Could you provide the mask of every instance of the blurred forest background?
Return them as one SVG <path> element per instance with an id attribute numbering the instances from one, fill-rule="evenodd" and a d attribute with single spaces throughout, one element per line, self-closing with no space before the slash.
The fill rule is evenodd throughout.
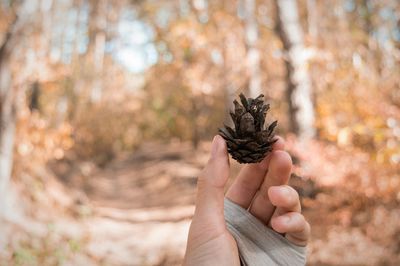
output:
<path id="1" fill-rule="evenodd" d="M 193 210 L 196 176 L 207 161 L 211 138 L 226 119 L 232 101 L 241 91 L 254 97 L 263 92 L 272 107 L 267 119 L 279 121 L 278 134 L 284 137 L 295 164 L 292 184 L 302 195 L 303 209 L 313 228 L 309 251 L 309 265 L 400 265 L 400 3 L 396 0 L 348 0 L 328 1 L 306 0 L 222 0 L 218 1 L 200 0 L 119 0 L 0 0 L 0 265 L 179 265 L 183 256 L 189 223 Z M 232 178 L 241 166 L 232 161 Z"/>

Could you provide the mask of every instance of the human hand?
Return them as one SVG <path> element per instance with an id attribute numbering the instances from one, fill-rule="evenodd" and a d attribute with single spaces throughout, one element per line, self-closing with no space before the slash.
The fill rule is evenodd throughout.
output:
<path id="1" fill-rule="evenodd" d="M 250 164 L 243 167 L 232 185 L 226 193 L 226 198 L 247 210 L 267 226 L 284 235 L 291 243 L 301 246 L 306 246 L 310 233 L 310 227 L 301 213 L 299 197 L 296 191 L 287 185 L 291 172 L 292 163 L 289 155 L 284 150 L 284 142 L 280 137 L 274 145 L 273 150 L 263 161 L 257 164 Z M 226 226 L 224 215 L 224 188 L 229 176 L 229 161 L 225 142 L 220 136 L 216 136 L 213 141 L 210 159 L 198 179 L 196 203 L 196 209 L 189 232 L 186 254 L 184 260 L 184 265 L 240 265 L 239 254 L 236 242 Z"/>

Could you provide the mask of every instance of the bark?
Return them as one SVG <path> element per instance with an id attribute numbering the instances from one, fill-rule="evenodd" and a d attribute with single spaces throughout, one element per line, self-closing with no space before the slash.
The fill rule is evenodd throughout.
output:
<path id="1" fill-rule="evenodd" d="M 371 9 L 371 6 L 372 4 L 370 0 L 363 0 L 361 3 L 362 12 L 363 22 L 363 26 L 364 30 L 368 35 L 370 39 L 370 34 L 371 36 L 373 32 L 373 28 L 372 17 L 373 13 Z"/>
<path id="2" fill-rule="evenodd" d="M 106 16 L 107 10 L 107 0 L 91 0 L 91 8 L 89 26 L 89 35 L 88 54 L 93 66 L 93 70 L 95 78 L 92 86 L 90 98 L 92 102 L 97 102 L 101 100 L 103 92 L 103 82 L 102 77 L 104 65 L 104 56 L 106 39 L 106 35 L 105 31 L 107 22 Z"/>
<path id="3" fill-rule="evenodd" d="M 318 32 L 318 26 L 317 22 L 318 20 L 317 12 L 316 8 L 317 8 L 316 4 L 316 0 L 307 0 L 307 15 L 308 29 L 308 33 L 312 40 L 316 41 L 314 40 L 317 38 Z"/>
<path id="4" fill-rule="evenodd" d="M 179 13 L 181 18 L 186 17 L 190 14 L 191 10 L 190 0 L 179 0 Z"/>
<path id="5" fill-rule="evenodd" d="M 253 98 L 257 97 L 262 92 L 261 87 L 260 59 L 260 54 L 257 48 L 258 34 L 258 27 L 256 17 L 256 0 L 245 0 L 244 7 L 245 34 L 245 39 L 247 50 L 247 59 L 246 57 L 249 80 L 249 96 Z"/>
<path id="6" fill-rule="evenodd" d="M 230 112 L 232 107 L 232 103 L 236 97 L 236 93 L 235 88 L 231 82 L 230 84 L 230 80 L 228 74 L 230 70 L 228 64 L 229 62 L 228 53 L 227 49 L 223 49 L 223 66 L 222 64 L 223 73 L 221 78 L 222 80 L 222 86 L 226 95 L 224 95 L 225 105 L 224 124 L 228 125 L 232 125 L 233 123 L 231 119 Z M 223 37 L 223 41 L 222 42 L 224 47 L 226 47 L 226 45 L 229 41 L 228 37 Z"/>
<path id="7" fill-rule="evenodd" d="M 54 23 L 54 12 L 53 12 L 55 4 L 53 0 L 49 0 L 45 1 L 41 1 L 40 6 L 41 4 L 41 7 L 36 15 L 41 17 L 41 31 L 42 31 L 41 35 L 42 35 L 39 40 L 41 49 L 36 53 L 42 58 L 50 58 L 51 52 L 51 48 L 53 44 L 52 42 L 52 38 Z M 43 16 L 42 15 L 42 14 L 47 14 Z"/>
<path id="8" fill-rule="evenodd" d="M 12 170 L 13 160 L 13 152 L 16 118 L 16 110 L 14 93 L 12 89 L 12 83 L 10 65 L 11 50 L 15 40 L 14 36 L 17 28 L 18 17 L 15 17 L 14 21 L 10 26 L 6 34 L 6 36 L 0 48 L 0 195 L 4 196 L 6 195 L 8 185 Z"/>
<path id="9" fill-rule="evenodd" d="M 277 30 L 282 41 L 285 54 L 286 76 L 287 88 L 286 92 L 289 108 L 290 126 L 292 131 L 304 140 L 309 139 L 315 136 L 315 131 L 314 124 L 315 118 L 314 109 L 311 92 L 311 84 L 308 69 L 306 55 L 304 47 L 303 34 L 299 21 L 297 4 L 295 0 L 276 0 L 275 2 L 277 9 Z"/>
<path id="10" fill-rule="evenodd" d="M 103 92 L 103 82 L 102 77 L 104 65 L 104 53 L 106 37 L 104 31 L 103 31 L 96 33 L 95 43 L 94 58 L 93 63 L 94 61 L 94 66 L 95 78 L 94 83 L 92 88 L 91 97 L 92 102 L 97 102 L 101 100 Z"/>
<path id="11" fill-rule="evenodd" d="M 12 198 L 9 186 L 9 181 L 12 173 L 14 144 L 15 133 L 17 113 L 17 87 L 13 82 L 13 78 L 11 70 L 11 64 L 15 56 L 13 52 L 20 43 L 24 43 L 21 37 L 26 26 L 32 24 L 31 20 L 35 13 L 35 1 L 22 1 L 16 10 L 16 15 L 13 21 L 10 25 L 3 41 L 0 47 L 0 194 L 3 198 L 0 202 L 0 215 L 7 215 L 16 210 L 9 206 Z M 24 75 L 19 72 L 20 75 Z"/>
<path id="12" fill-rule="evenodd" d="M 40 111 L 39 101 L 40 95 L 40 85 L 38 81 L 36 81 L 32 84 L 29 99 L 29 110 L 30 108 L 31 112 L 35 111 L 33 110 Z"/>
<path id="13" fill-rule="evenodd" d="M 191 124 L 192 132 L 192 145 L 195 150 L 197 150 L 199 144 L 200 138 L 200 136 L 196 118 L 199 117 L 200 113 L 199 107 L 197 103 L 198 99 L 194 96 L 192 96 L 191 101 L 192 105 L 191 112 L 193 119 L 191 120 L 192 126 Z"/>

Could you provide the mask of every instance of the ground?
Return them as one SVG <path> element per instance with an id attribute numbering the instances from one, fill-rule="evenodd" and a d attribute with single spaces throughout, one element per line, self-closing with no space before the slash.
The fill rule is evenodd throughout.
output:
<path id="1" fill-rule="evenodd" d="M 180 265 L 184 253 L 188 229 L 194 209 L 194 200 L 197 175 L 208 159 L 209 143 L 201 143 L 196 151 L 189 143 L 176 142 L 167 144 L 148 143 L 132 154 L 122 155 L 101 169 L 90 162 L 72 163 L 66 159 L 48 164 L 48 171 L 58 178 L 48 179 L 44 189 L 34 195 L 20 217 L 2 221 L 2 236 L 0 243 L 5 249 L 0 254 L 3 259 L 0 265 Z M 312 226 L 312 238 L 308 249 L 309 265 L 399 265 L 400 241 L 393 236 L 399 233 L 400 209 L 392 201 L 382 202 L 378 199 L 361 197 L 336 185 L 321 185 L 311 179 L 307 181 L 298 176 L 294 176 L 294 185 L 302 195 L 304 213 Z M 232 161 L 232 177 L 241 167 Z M 294 172 L 300 173 L 295 167 Z"/>

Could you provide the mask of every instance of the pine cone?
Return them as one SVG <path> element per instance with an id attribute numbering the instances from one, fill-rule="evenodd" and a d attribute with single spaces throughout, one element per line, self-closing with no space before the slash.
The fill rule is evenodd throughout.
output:
<path id="1" fill-rule="evenodd" d="M 269 109 L 269 104 L 264 104 L 263 96 L 262 94 L 254 99 L 250 98 L 246 99 L 244 95 L 240 94 L 240 98 L 241 104 L 236 100 L 233 101 L 235 108 L 234 112 L 229 112 L 234 123 L 234 129 L 228 126 L 219 129 L 219 133 L 227 142 L 228 151 L 234 159 L 240 163 L 256 163 L 261 161 L 268 153 L 272 151 L 272 145 L 277 141 L 274 138 L 274 130 L 277 125 L 277 121 L 275 121 L 268 126 L 265 130 L 264 126 L 266 114 Z"/>

